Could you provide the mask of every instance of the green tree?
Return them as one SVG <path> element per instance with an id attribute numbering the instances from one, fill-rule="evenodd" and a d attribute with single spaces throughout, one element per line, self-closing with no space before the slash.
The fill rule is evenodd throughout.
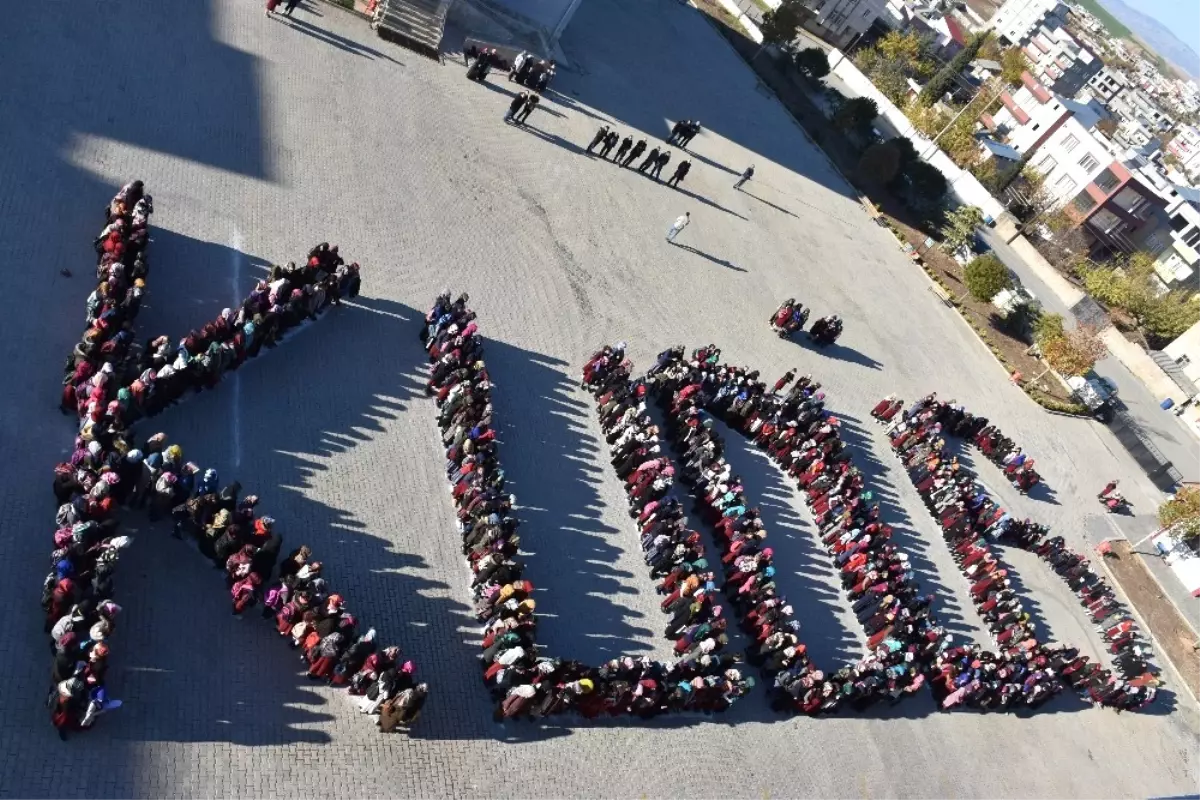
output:
<path id="1" fill-rule="evenodd" d="M 894 147 L 899 157 L 899 165 L 901 169 L 919 158 L 917 151 L 911 140 L 906 137 L 897 136 L 892 138 L 887 141 L 888 144 Z"/>
<path id="2" fill-rule="evenodd" d="M 1001 68 L 1001 79 L 1009 86 L 1016 87 L 1022 85 L 1022 73 L 1028 70 L 1030 65 L 1026 56 L 1019 48 L 1014 47 L 1008 49 L 1003 52 L 1000 59 Z"/>
<path id="3" fill-rule="evenodd" d="M 967 205 L 962 206 L 947 214 L 947 220 L 946 225 L 942 227 L 941 232 L 943 249 L 948 253 L 953 254 L 967 247 L 973 243 L 977 228 L 983 224 L 983 213 L 978 207 Z"/>
<path id="4" fill-rule="evenodd" d="M 1049 342 L 1065 335 L 1064 319 L 1061 315 L 1053 313 L 1044 313 L 1033 323 L 1034 341 L 1039 347 L 1043 347 Z"/>
<path id="5" fill-rule="evenodd" d="M 1200 320 L 1200 304 L 1195 295 L 1177 291 L 1172 291 L 1151 300 L 1140 316 L 1140 321 L 1152 339 L 1152 345 L 1164 346 L 1181 335 Z"/>
<path id="6" fill-rule="evenodd" d="M 910 91 L 908 78 L 920 81 L 927 80 L 936 70 L 936 62 L 930 53 L 929 41 L 914 31 L 903 33 L 893 31 L 884 36 L 875 46 L 861 49 L 855 57 L 855 64 L 889 100 L 898 105 L 903 105 Z"/>
<path id="7" fill-rule="evenodd" d="M 972 297 L 983 302 L 989 302 L 1000 292 L 1013 286 L 1012 276 L 1007 268 L 995 255 L 989 253 L 977 257 L 967 264 L 964 271 L 964 280 Z"/>
<path id="8" fill-rule="evenodd" d="M 1159 507 L 1158 516 L 1160 525 L 1164 528 L 1176 526 L 1175 530 L 1182 539 L 1193 543 L 1200 540 L 1200 486 L 1193 485 L 1181 488 L 1176 494 Z"/>
<path id="9" fill-rule="evenodd" d="M 932 216 L 934 212 L 941 209 L 948 188 L 948 184 L 943 174 L 933 166 L 922 160 L 918 159 L 905 164 L 898 179 L 901 189 L 901 194 L 917 212 L 927 217 Z"/>
<path id="10" fill-rule="evenodd" d="M 900 168 L 900 155 L 896 147 L 890 142 L 872 144 L 863 153 L 859 161 L 857 170 L 859 178 L 867 183 L 879 186 L 885 185 L 894 179 Z"/>
<path id="11" fill-rule="evenodd" d="M 834 114 L 832 118 L 833 124 L 843 130 L 864 133 L 869 130 L 872 124 L 878 115 L 878 107 L 873 99 L 862 97 L 856 97 L 847 100 Z"/>
<path id="12" fill-rule="evenodd" d="M 821 48 L 814 47 L 800 50 L 795 55 L 793 60 L 798 71 L 807 78 L 814 81 L 818 81 L 826 77 L 830 72 L 830 66 L 825 52 Z"/>
<path id="13" fill-rule="evenodd" d="M 765 12 L 759 27 L 763 37 L 763 45 L 774 44 L 787 44 L 794 40 L 798 29 L 806 17 L 812 14 L 799 0 L 784 0 L 776 10 Z"/>
<path id="14" fill-rule="evenodd" d="M 956 79 L 970 64 L 976 57 L 979 50 L 987 40 L 989 32 L 985 31 L 974 36 L 966 46 L 944 67 L 935 74 L 923 88 L 918 96 L 918 101 L 925 106 L 931 106 L 953 89 Z"/>

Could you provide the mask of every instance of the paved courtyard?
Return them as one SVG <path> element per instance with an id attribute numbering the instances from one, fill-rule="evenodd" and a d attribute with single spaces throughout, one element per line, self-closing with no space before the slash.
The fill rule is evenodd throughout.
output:
<path id="1" fill-rule="evenodd" d="M 1154 507 L 1132 467 L 1090 423 L 1045 414 L 1018 391 L 966 325 L 936 300 L 887 232 L 871 224 L 844 183 L 699 14 L 673 0 L 584 0 L 562 44 L 574 66 L 524 131 L 501 123 L 512 87 L 500 77 L 481 87 L 451 61 L 443 66 L 377 40 L 358 18 L 308 0 L 291 24 L 265 19 L 256 0 L 211 0 L 165 4 L 136 0 L 103 4 L 21 3 L 9 8 L 0 127 L 0 229 L 8 254 L 9 308 L 2 325 L 8 379 L 0 388 L 1 606 L 8 611 L 0 651 L 0 795 L 53 797 L 274 796 L 1102 797 L 1182 795 L 1197 790 L 1197 714 L 1186 695 L 1170 693 L 1153 713 L 1115 715 L 1063 696 L 1034 716 L 937 714 L 927 694 L 887 712 L 816 720 L 775 718 L 757 690 L 722 718 L 496 726 L 477 676 L 475 634 L 430 403 L 422 395 L 417 319 L 440 289 L 469 290 L 488 343 L 505 467 L 520 502 L 529 578 L 539 587 L 540 639 L 553 654 L 596 661 L 622 653 L 664 655 L 663 622 L 588 400 L 575 376 L 597 343 L 625 339 L 640 367 L 669 344 L 718 342 L 727 357 L 774 376 L 793 366 L 820 377 L 925 584 L 937 590 L 943 618 L 964 637 L 982 637 L 953 562 L 867 411 L 882 394 L 940 392 L 999 422 L 1037 458 L 1052 498 L 1015 497 L 986 463 L 979 472 L 1013 510 L 1049 522 L 1080 548 L 1112 534 L 1091 497 L 1116 474 L 1143 515 Z M 88 734 L 60 744 L 41 705 L 49 666 L 37 605 L 49 540 L 51 466 L 65 454 L 72 428 L 54 409 L 62 361 L 80 332 L 102 206 L 127 178 L 142 177 L 156 199 L 150 303 L 142 315 L 143 332 L 180 334 L 244 295 L 266 262 L 299 258 L 310 244 L 329 238 L 365 267 L 364 295 L 223 384 L 156 421 L 196 462 L 240 479 L 282 526 L 287 544 L 310 543 L 356 613 L 406 649 L 435 693 L 411 736 L 383 736 L 339 694 L 307 683 L 290 652 L 257 619 L 231 620 L 221 582 L 182 544 L 142 524 L 117 576 L 122 615 L 109 683 L 125 704 Z M 800 502 L 757 454 L 734 442 L 731 457 L 766 507 L 785 589 L 819 661 L 835 668 L 862 648 Z M 681 116 L 704 124 L 682 192 L 588 157 L 581 150 L 602 120 L 656 138 Z M 1010 556 L 1045 636 L 1097 651 L 1098 642 L 1058 579 L 1018 552 Z M 769 335 L 765 318 L 788 295 L 847 319 L 840 346 L 820 353 Z M 674 248 L 662 240 L 667 225 L 686 210 L 694 220 Z M 734 175 L 753 162 L 757 173 L 746 194 L 731 190 Z"/>

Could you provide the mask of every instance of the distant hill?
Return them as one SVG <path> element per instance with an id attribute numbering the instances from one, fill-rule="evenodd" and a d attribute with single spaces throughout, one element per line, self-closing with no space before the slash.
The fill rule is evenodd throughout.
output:
<path id="1" fill-rule="evenodd" d="M 1155 53 L 1194 78 L 1200 78 L 1200 55 L 1187 44 L 1178 38 L 1172 30 L 1158 21 L 1120 0 L 1101 0 L 1102 6 L 1095 0 L 1078 0 L 1081 4 L 1103 21 L 1112 35 L 1130 39 L 1130 31 Z M 1186 3 L 1192 0 L 1179 0 Z"/>

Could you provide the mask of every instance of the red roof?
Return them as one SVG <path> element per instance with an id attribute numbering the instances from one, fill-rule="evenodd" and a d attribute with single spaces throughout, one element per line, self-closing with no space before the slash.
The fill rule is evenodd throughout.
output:
<path id="1" fill-rule="evenodd" d="M 967 38 L 963 29 L 959 22 L 953 16 L 947 15 L 945 19 L 949 33 L 954 41 L 962 45 L 967 44 Z"/>
<path id="2" fill-rule="evenodd" d="M 1044 104 L 1050 101 L 1051 97 L 1049 93 L 1042 84 L 1037 81 L 1028 71 L 1023 71 L 1021 78 L 1023 83 L 1029 90 L 1032 95 L 1039 103 Z"/>

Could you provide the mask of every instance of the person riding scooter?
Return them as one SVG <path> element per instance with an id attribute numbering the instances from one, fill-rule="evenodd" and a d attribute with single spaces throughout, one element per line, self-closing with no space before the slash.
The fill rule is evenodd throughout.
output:
<path id="1" fill-rule="evenodd" d="M 1109 513 L 1114 513 L 1122 511 L 1127 507 L 1128 503 L 1120 492 L 1114 491 L 1105 496 L 1101 497 L 1101 501 Z"/>

